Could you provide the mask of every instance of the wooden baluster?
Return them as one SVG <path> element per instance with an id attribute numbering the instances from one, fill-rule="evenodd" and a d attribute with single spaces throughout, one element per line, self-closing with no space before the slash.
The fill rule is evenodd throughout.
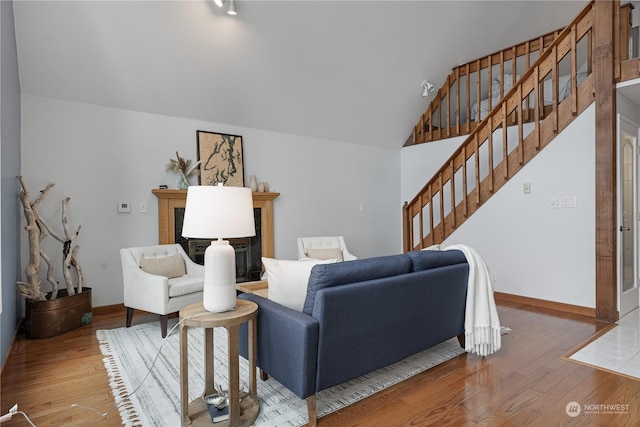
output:
<path id="1" fill-rule="evenodd" d="M 491 111 L 493 107 L 492 92 L 492 74 L 491 57 L 489 57 L 488 60 L 488 70 L 487 75 L 488 83 L 487 98 L 488 106 L 487 108 L 489 112 Z M 480 104 L 478 104 L 478 110 L 480 110 Z M 502 86 L 502 82 L 501 80 L 501 84 Z M 480 120 L 477 121 L 480 122 Z"/>
<path id="2" fill-rule="evenodd" d="M 552 75 L 552 90 L 553 106 L 552 104 L 553 112 L 553 118 L 552 129 L 554 134 L 557 134 L 559 125 L 559 109 L 558 76 L 558 68 L 557 45 L 554 45 L 552 53 L 552 67 L 551 71 Z"/>
<path id="3" fill-rule="evenodd" d="M 430 183 L 428 186 L 428 196 L 429 202 L 428 200 L 429 208 L 429 219 L 430 235 L 432 236 L 432 240 L 435 242 L 434 226 L 433 213 L 433 199 L 432 186 Z"/>
<path id="4" fill-rule="evenodd" d="M 453 163 L 454 160 L 453 157 L 449 163 L 449 167 L 451 175 L 450 179 L 451 185 L 450 184 L 451 196 L 451 221 L 454 231 L 457 226 L 458 221 L 456 219 L 456 185 L 454 177 L 455 167 Z"/>
<path id="5" fill-rule="evenodd" d="M 505 88 L 504 79 L 504 74 L 505 76 L 504 69 L 504 51 L 501 51 L 499 57 L 500 64 L 499 69 L 501 85 L 501 94 L 500 98 L 503 99 L 505 94 L 504 86 Z"/>
<path id="6" fill-rule="evenodd" d="M 489 190 L 492 194 L 494 191 L 494 169 L 493 146 L 493 115 L 490 115 L 488 118 L 489 135 L 488 136 L 488 161 L 489 183 Z"/>
<path id="7" fill-rule="evenodd" d="M 480 174 L 479 143 L 479 139 L 477 131 L 474 136 L 475 152 L 475 171 L 476 193 L 476 205 L 479 205 L 481 203 L 480 196 Z"/>
<path id="8" fill-rule="evenodd" d="M 432 106 L 434 103 L 434 101 L 432 101 L 428 108 L 427 113 L 428 111 L 428 129 L 429 141 L 433 141 L 433 111 Z"/>
<path id="9" fill-rule="evenodd" d="M 439 227 L 441 231 L 441 235 L 439 237 L 440 241 L 444 239 L 444 234 L 445 230 L 444 225 L 445 220 L 444 211 L 444 207 L 443 184 L 443 180 L 442 171 L 438 175 L 438 183 L 439 201 L 440 218 Z"/>
<path id="10" fill-rule="evenodd" d="M 442 116 L 442 99 L 441 90 L 438 90 L 437 96 L 436 97 L 437 101 L 436 112 L 437 110 L 438 120 L 438 124 L 437 129 L 438 127 L 437 135 L 438 139 L 442 139 L 442 127 L 443 123 Z"/>
<path id="11" fill-rule="evenodd" d="M 481 107 L 480 109 L 481 101 L 481 85 L 480 60 L 476 60 L 476 73 L 477 77 L 476 82 L 477 103 L 477 107 L 476 124 L 480 122 L 481 112 Z"/>
<path id="12" fill-rule="evenodd" d="M 445 94 L 446 98 L 446 115 L 445 113 L 446 121 L 446 129 L 447 137 L 451 137 L 451 133 L 450 110 L 450 101 L 451 97 L 450 90 L 451 84 L 450 79 L 450 75 L 448 75 L 446 81 L 446 90 Z"/>
<path id="13" fill-rule="evenodd" d="M 461 146 L 462 160 L 462 166 L 463 182 L 462 180 L 463 189 L 462 193 L 463 199 L 462 204 L 463 202 L 463 214 L 466 219 L 468 216 L 468 212 L 467 197 L 468 193 L 467 176 L 467 164 L 466 149 L 466 145 Z"/>
<path id="14" fill-rule="evenodd" d="M 508 150 L 507 126 L 507 107 L 506 103 L 502 103 L 502 112 L 503 116 L 502 118 L 502 122 L 503 156 L 503 160 L 505 163 L 505 171 L 504 178 L 505 180 L 509 178 L 509 173 Z"/>
<path id="15" fill-rule="evenodd" d="M 456 113 L 455 117 L 456 127 L 456 135 L 460 135 L 460 118 L 461 114 L 460 105 L 460 70 L 458 66 L 456 69 L 456 75 L 455 79 L 456 85 Z"/>
<path id="16" fill-rule="evenodd" d="M 534 41 L 535 45 L 534 43 L 535 48 L 534 51 L 536 50 L 540 52 L 539 53 L 538 58 L 539 58 L 544 49 L 543 46 L 544 42 L 543 39 L 544 39 L 543 37 L 539 37 L 538 40 Z"/>
<path id="17" fill-rule="evenodd" d="M 515 45 L 512 49 L 512 73 L 514 77 L 514 86 L 516 81 L 517 80 L 516 77 L 518 73 L 517 70 L 517 51 Z"/>
<path id="18" fill-rule="evenodd" d="M 471 111 L 470 86 L 470 66 L 468 62 L 465 67 L 466 77 L 466 124 L 467 122 L 466 131 L 467 134 L 471 132 L 471 117 L 470 119 Z"/>
<path id="19" fill-rule="evenodd" d="M 571 85 L 571 111 L 573 116 L 576 116 L 578 108 L 577 103 L 577 40 L 577 28 L 574 26 L 571 31 L 571 79 L 570 77 Z"/>
<path id="20" fill-rule="evenodd" d="M 542 102 L 540 98 L 540 88 L 539 73 L 539 69 L 540 68 L 536 67 L 533 72 L 534 84 L 534 95 L 536 106 L 534 113 L 534 132 L 535 146 L 536 150 L 540 150 L 540 110 Z"/>
<path id="21" fill-rule="evenodd" d="M 517 87 L 517 99 L 519 103 L 515 111 L 519 113 L 517 114 L 518 134 L 519 161 L 520 165 L 524 165 L 524 154 L 523 121 L 521 112 L 522 110 L 522 86 L 520 83 Z"/>
<path id="22" fill-rule="evenodd" d="M 419 247 L 421 250 L 424 246 L 423 242 L 425 237 L 424 232 L 424 217 L 423 212 L 424 208 L 423 201 L 423 194 L 420 194 L 418 200 L 418 205 L 420 208 L 418 212 L 418 217 L 419 225 L 418 223 L 419 239 Z M 414 242 L 414 246 L 415 248 L 415 244 Z"/>
<path id="23" fill-rule="evenodd" d="M 526 44 L 525 49 L 525 56 L 526 70 L 528 71 L 530 67 L 530 53 L 531 55 L 530 47 L 530 43 L 529 40 Z M 531 102 L 530 103 L 530 99 L 531 93 L 529 93 L 527 97 L 526 112 L 527 110 L 527 121 L 530 121 L 531 117 L 531 112 L 529 107 Z"/>

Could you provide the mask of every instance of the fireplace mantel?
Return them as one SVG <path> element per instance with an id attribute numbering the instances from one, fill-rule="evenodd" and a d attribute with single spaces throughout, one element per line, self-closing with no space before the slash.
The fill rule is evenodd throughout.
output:
<path id="1" fill-rule="evenodd" d="M 171 244 L 175 243 L 175 218 L 174 214 L 176 208 L 184 208 L 186 203 L 187 190 L 160 189 L 153 189 L 152 192 L 158 199 L 158 236 L 159 244 Z M 281 193 L 267 192 L 252 192 L 254 209 L 260 208 L 261 222 L 261 234 L 262 256 L 272 258 L 274 257 L 274 238 L 273 215 L 273 200 L 278 197 Z"/>

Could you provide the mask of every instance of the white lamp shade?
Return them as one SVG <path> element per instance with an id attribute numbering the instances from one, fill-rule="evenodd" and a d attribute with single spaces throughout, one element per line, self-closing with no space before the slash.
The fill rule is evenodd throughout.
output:
<path id="1" fill-rule="evenodd" d="M 255 236 L 255 226 L 251 188 L 226 186 L 192 186 L 188 187 L 182 231 L 183 236 L 189 238 L 201 238 L 205 239 L 246 237 Z"/>

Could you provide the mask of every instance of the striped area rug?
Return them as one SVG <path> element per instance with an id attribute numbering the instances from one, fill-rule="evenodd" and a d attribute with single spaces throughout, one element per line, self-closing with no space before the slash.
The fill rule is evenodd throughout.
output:
<path id="1" fill-rule="evenodd" d="M 124 426 L 180 426 L 179 343 L 178 328 L 173 329 L 164 341 L 160 336 L 159 322 L 154 322 L 130 327 L 96 331 L 115 401 L 120 404 L 119 410 Z M 455 338 L 397 363 L 321 392 L 317 394 L 317 409 L 318 417 L 328 414 L 459 355 L 464 352 Z M 266 381 L 258 380 L 258 394 L 261 406 L 260 415 L 253 426 L 301 426 L 308 422 L 306 403 L 272 378 Z M 203 329 L 189 328 L 189 399 L 193 400 L 201 395 L 203 388 Z M 227 365 L 226 360 L 227 334 L 223 328 L 215 328 L 215 367 L 216 383 L 227 385 Z M 240 379 L 247 391 L 248 365 L 245 359 L 240 358 Z M 176 318 L 169 322 L 169 328 L 178 323 Z"/>

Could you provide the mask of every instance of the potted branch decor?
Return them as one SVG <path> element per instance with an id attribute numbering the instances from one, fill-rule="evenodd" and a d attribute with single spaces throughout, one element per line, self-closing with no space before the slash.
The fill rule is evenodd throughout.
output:
<path id="1" fill-rule="evenodd" d="M 38 212 L 38 206 L 45 197 L 54 184 L 50 182 L 35 200 L 31 201 L 29 192 L 21 176 L 18 179 L 22 188 L 20 196 L 24 211 L 29 244 L 29 263 L 25 269 L 26 281 L 17 282 L 17 288 L 26 299 L 26 313 L 24 327 L 26 338 L 46 338 L 62 334 L 92 321 L 91 302 L 91 289 L 83 286 L 83 275 L 77 259 L 79 246 L 75 243 L 80 230 L 80 225 L 74 233 L 68 228 L 67 209 L 70 198 L 62 200 L 62 222 L 64 235 L 55 232 Z M 54 269 L 52 259 L 41 249 L 40 243 L 49 235 L 62 244 L 62 266 L 66 289 L 60 289 L 54 277 Z M 47 266 L 46 280 L 51 286 L 51 292 L 43 292 L 39 269 L 43 261 Z"/>

